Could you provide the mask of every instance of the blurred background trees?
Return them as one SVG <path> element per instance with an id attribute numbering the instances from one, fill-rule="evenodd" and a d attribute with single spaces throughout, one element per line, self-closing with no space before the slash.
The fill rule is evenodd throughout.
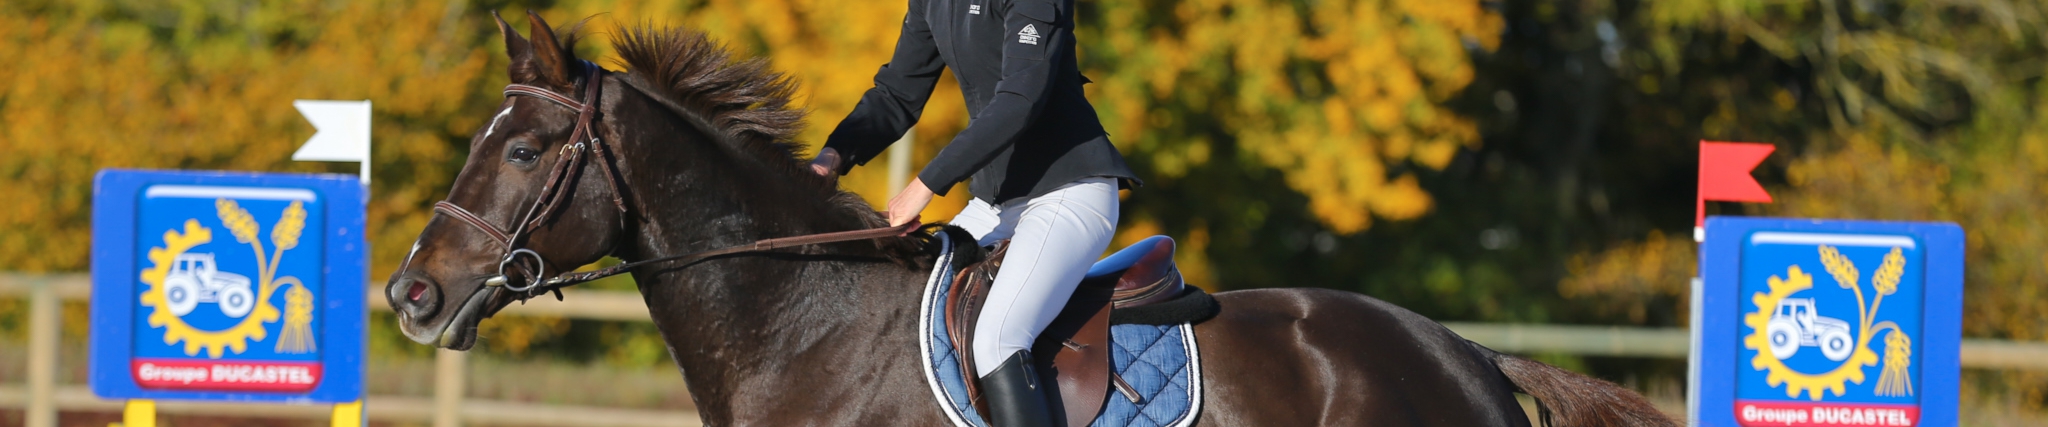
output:
<path id="1" fill-rule="evenodd" d="M 1117 143 L 1148 183 L 1126 199 L 1123 239 L 1164 232 L 1182 241 L 1184 270 L 1211 290 L 1314 285 L 1363 292 L 1444 320 L 1679 326 L 1686 319 L 1684 290 L 1696 257 L 1690 235 L 1696 140 L 1774 142 L 1780 149 L 1757 173 L 1780 201 L 1771 205 L 1712 204 L 1710 211 L 1732 214 L 1956 221 L 1970 232 L 1966 334 L 1978 337 L 2048 340 L 2048 228 L 2036 214 L 2048 209 L 2048 9 L 2028 0 L 1351 0 L 1080 0 L 1077 31 L 1091 95 Z M 370 207 L 375 277 L 388 276 L 460 166 L 468 139 L 500 99 L 505 59 L 487 12 L 536 9 L 560 26 L 591 16 L 580 54 L 612 69 L 607 36 L 618 25 L 683 25 L 707 31 L 746 55 L 766 57 L 803 85 L 800 103 L 814 113 L 803 142 L 815 144 L 844 116 L 889 54 L 906 2 L 790 0 L 404 1 L 12 1 L 0 5 L 0 178 L 0 270 L 85 271 L 92 173 L 101 167 L 353 172 L 354 166 L 290 162 L 289 153 L 313 131 L 288 104 L 295 98 L 374 100 L 377 178 Z M 666 351 L 646 326 L 517 317 L 486 322 L 486 352 L 646 365 L 666 364 Z M 916 130 L 915 169 L 966 124 L 958 91 L 945 80 Z M 1682 362 L 1605 361 L 1581 366 L 1603 375 L 1682 378 Z M 2048 401 L 2048 379 L 2029 374 L 1977 379 L 2037 406 Z M 878 204 L 890 195 L 879 161 L 841 181 Z M 374 338 L 380 354 L 425 354 L 384 324 Z M 957 191 L 926 214 L 948 218 L 966 199 Z M 0 334 L 19 334 L 19 327 L 0 319 Z"/>

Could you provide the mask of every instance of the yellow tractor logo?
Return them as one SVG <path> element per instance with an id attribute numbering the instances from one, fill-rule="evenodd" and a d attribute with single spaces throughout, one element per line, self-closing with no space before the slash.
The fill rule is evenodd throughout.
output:
<path id="1" fill-rule="evenodd" d="M 1873 393 L 1880 396 L 1902 396 L 1911 394 L 1908 369 L 1910 364 L 1911 340 L 1896 323 L 1877 319 L 1876 314 L 1885 297 L 1896 293 L 1905 269 L 1906 260 L 1899 248 L 1893 248 L 1870 278 L 1869 294 L 1859 281 L 1862 272 L 1834 246 L 1822 245 L 1818 248 L 1822 264 L 1840 288 L 1854 291 L 1859 315 L 1855 323 L 1816 315 L 1813 298 L 1791 298 L 1796 293 L 1813 288 L 1815 278 L 1796 265 L 1789 266 L 1784 276 L 1768 277 L 1769 292 L 1754 293 L 1750 298 L 1757 311 L 1744 315 L 1744 324 L 1755 331 L 1744 339 L 1744 347 L 1759 351 L 1750 361 L 1753 369 L 1767 372 L 1766 382 L 1773 387 L 1783 386 L 1787 397 L 1798 397 L 1804 392 L 1811 400 L 1820 401 L 1826 391 L 1842 397 L 1848 383 L 1863 384 L 1866 380 L 1865 367 L 1882 364 L 1881 375 Z M 1817 346 L 1828 360 L 1841 363 L 1823 373 L 1800 372 L 1784 362 L 1805 346 Z M 1883 358 L 1869 347 L 1876 341 L 1878 331 L 1886 331 Z"/>
<path id="2" fill-rule="evenodd" d="M 251 215 L 233 200 L 222 198 L 215 201 L 218 216 L 238 242 L 248 244 L 255 252 L 259 273 L 253 283 L 249 277 L 222 271 L 213 253 L 192 253 L 187 251 L 213 241 L 213 230 L 194 219 L 185 220 L 182 230 L 167 230 L 162 236 L 164 245 L 150 248 L 148 258 L 154 266 L 141 272 L 140 280 L 149 287 L 140 296 L 140 305 L 151 308 L 147 318 L 150 326 L 164 329 L 163 342 L 168 345 L 183 344 L 185 354 L 195 356 L 203 349 L 209 358 L 219 359 L 229 351 L 240 353 L 246 351 L 248 343 L 264 341 L 269 332 L 264 324 L 277 322 L 281 315 L 287 321 L 277 351 L 284 353 L 307 353 L 315 348 L 310 336 L 312 294 L 297 277 L 276 277 L 277 266 L 287 251 L 297 246 L 307 213 L 301 202 L 293 202 L 283 212 L 270 232 L 272 251 L 266 252 L 264 242 L 257 238 L 259 226 Z M 201 329 L 185 322 L 184 316 L 196 310 L 201 303 L 211 303 L 229 318 L 238 319 L 233 326 L 217 330 Z M 279 290 L 285 291 L 286 305 L 292 313 L 283 313 L 268 301 Z"/>

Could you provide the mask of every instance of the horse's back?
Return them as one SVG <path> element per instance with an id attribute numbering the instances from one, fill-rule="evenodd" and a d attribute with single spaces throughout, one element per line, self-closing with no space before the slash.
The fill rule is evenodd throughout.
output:
<path id="1" fill-rule="evenodd" d="M 1216 317 L 1194 327 L 1203 361 L 1205 399 L 1200 425 L 1389 425 L 1526 426 L 1530 422 L 1513 397 L 1514 388 L 1491 361 L 1441 324 L 1390 303 L 1354 293 L 1322 289 L 1286 288 L 1235 291 L 1214 294 L 1223 309 Z"/>

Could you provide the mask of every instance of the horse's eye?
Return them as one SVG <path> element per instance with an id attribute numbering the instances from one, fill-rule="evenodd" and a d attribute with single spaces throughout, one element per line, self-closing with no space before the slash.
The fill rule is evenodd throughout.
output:
<path id="1" fill-rule="evenodd" d="M 537 160 L 540 155 L 540 151 L 527 147 L 515 147 L 508 155 L 508 160 L 517 163 L 531 163 Z"/>

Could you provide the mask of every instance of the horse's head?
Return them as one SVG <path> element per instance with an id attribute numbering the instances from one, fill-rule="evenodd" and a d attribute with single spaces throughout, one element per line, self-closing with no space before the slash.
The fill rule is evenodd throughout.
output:
<path id="1" fill-rule="evenodd" d="M 448 194 L 389 283 L 386 296 L 397 315 L 401 330 L 414 341 L 459 350 L 473 346 L 478 322 L 510 302 L 529 295 L 522 290 L 563 269 L 588 264 L 611 252 L 624 228 L 610 167 L 594 139 L 607 137 L 600 120 L 586 120 L 603 100 L 586 97 L 602 82 L 605 73 L 572 55 L 573 36 L 559 38 L 544 20 L 529 11 L 531 40 L 522 37 L 501 18 L 497 19 L 510 60 L 511 81 L 506 98 L 471 139 L 469 156 Z M 579 123 L 588 124 L 579 134 Z"/>

